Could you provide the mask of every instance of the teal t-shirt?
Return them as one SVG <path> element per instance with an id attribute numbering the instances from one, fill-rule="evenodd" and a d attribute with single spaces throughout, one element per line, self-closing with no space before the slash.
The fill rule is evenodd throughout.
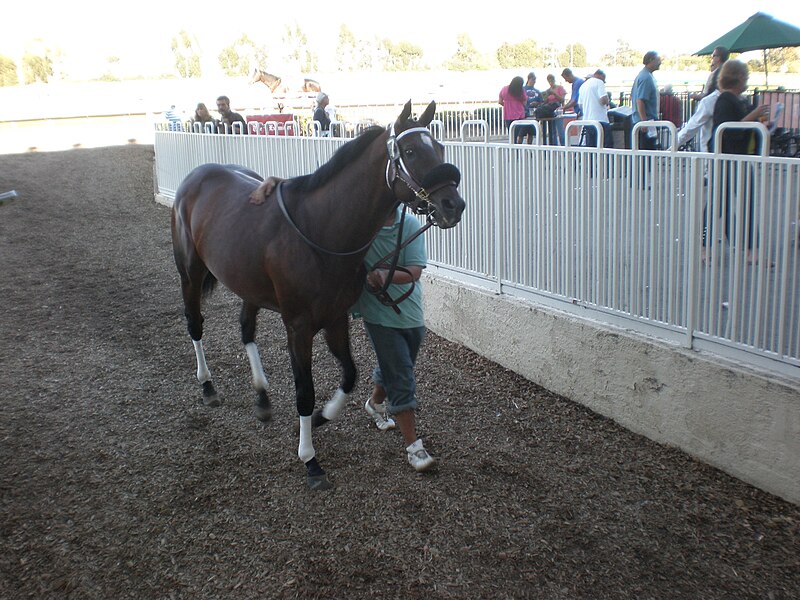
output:
<path id="1" fill-rule="evenodd" d="M 421 281 L 417 280 L 412 294 L 398 305 L 402 313 L 398 314 L 391 307 L 383 305 L 376 296 L 365 288 L 353 309 L 354 313 L 363 317 L 366 322 L 394 328 L 410 328 L 424 326 Z M 395 249 L 397 244 L 397 236 L 400 225 L 400 216 L 404 216 L 403 235 L 403 242 L 420 229 L 419 221 L 413 216 L 405 213 L 398 209 L 394 225 L 382 227 L 369 249 L 364 260 L 365 266 L 369 269 L 372 265 Z M 401 251 L 397 266 L 419 266 L 424 268 L 427 263 L 427 253 L 423 236 L 419 236 Z M 387 291 L 392 298 L 396 299 L 408 291 L 409 285 L 391 284 Z"/>

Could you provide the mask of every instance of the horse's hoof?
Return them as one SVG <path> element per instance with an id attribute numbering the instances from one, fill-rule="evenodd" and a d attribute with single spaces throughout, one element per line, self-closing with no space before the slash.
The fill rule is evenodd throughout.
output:
<path id="1" fill-rule="evenodd" d="M 307 482 L 309 490 L 314 491 L 322 491 L 330 489 L 334 487 L 332 483 L 328 480 L 326 474 L 321 475 L 307 476 Z"/>
<path id="2" fill-rule="evenodd" d="M 255 407 L 255 414 L 257 419 L 263 422 L 271 420 L 273 414 L 270 401 L 265 391 L 260 391 L 256 400 Z"/>
<path id="3" fill-rule="evenodd" d="M 210 381 L 206 381 L 208 382 L 203 383 L 203 397 L 204 405 L 210 407 L 218 407 L 221 403 L 218 395 L 213 385 Z"/>
<path id="4" fill-rule="evenodd" d="M 322 426 L 326 424 L 331 421 L 322 415 L 322 410 L 318 409 L 313 412 L 311 421 L 312 427 L 316 428 Z"/>

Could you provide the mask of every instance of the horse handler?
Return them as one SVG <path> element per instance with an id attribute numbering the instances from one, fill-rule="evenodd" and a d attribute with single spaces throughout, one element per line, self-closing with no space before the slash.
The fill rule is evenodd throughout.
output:
<path id="1" fill-rule="evenodd" d="M 365 409 L 381 432 L 392 429 L 398 424 L 405 442 L 408 462 L 419 472 L 429 471 L 437 463 L 424 447 L 421 439 L 417 438 L 415 411 L 417 407 L 415 365 L 419 350 L 426 333 L 423 314 L 421 285 L 418 280 L 427 263 L 427 255 L 423 237 L 419 236 L 401 250 L 389 284 L 390 264 L 374 264 L 396 250 L 398 234 L 402 222 L 403 243 L 420 229 L 419 220 L 397 208 L 390 216 L 374 240 L 364 259 L 368 270 L 366 287 L 353 309 L 354 316 L 361 316 L 368 336 L 375 351 L 377 364 L 373 371 L 374 386 L 371 397 L 365 402 Z M 383 304 L 375 292 L 384 288 L 391 298 L 397 299 L 407 293 L 409 284 L 414 284 L 411 293 L 399 305 L 399 313 L 394 307 Z"/>

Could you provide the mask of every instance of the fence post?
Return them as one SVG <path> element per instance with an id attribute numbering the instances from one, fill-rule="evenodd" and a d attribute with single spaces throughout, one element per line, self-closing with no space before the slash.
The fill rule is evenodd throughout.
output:
<path id="1" fill-rule="evenodd" d="M 700 304 L 699 292 L 700 258 L 699 246 L 703 243 L 700 235 L 703 225 L 703 193 L 704 161 L 694 156 L 690 163 L 690 175 L 686 188 L 689 213 L 689 245 L 688 262 L 686 336 L 684 346 L 692 349 L 696 326 L 697 314 Z"/>
<path id="2" fill-rule="evenodd" d="M 496 288 L 497 294 L 502 294 L 502 284 L 504 272 L 503 266 L 504 260 L 503 249 L 504 251 L 504 232 L 505 228 L 504 223 L 504 215 L 502 198 L 504 193 L 503 185 L 502 185 L 504 177 L 500 173 L 503 163 L 500 156 L 501 148 L 499 145 L 494 148 L 493 155 L 493 160 L 494 164 L 492 170 L 494 177 L 494 203 L 495 255 Z"/>

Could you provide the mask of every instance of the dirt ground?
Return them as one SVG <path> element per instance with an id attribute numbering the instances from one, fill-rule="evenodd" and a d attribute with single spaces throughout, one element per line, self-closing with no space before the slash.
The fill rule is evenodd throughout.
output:
<path id="1" fill-rule="evenodd" d="M 186 332 L 169 236 L 169 210 L 153 202 L 152 146 L 128 146 L 0 156 L 0 192 L 16 188 L 20 198 L 0 206 L 0 341 L 0 381 L 6 397 L 0 408 L 0 598 L 492 598 L 604 598 L 779 599 L 800 597 L 800 509 L 669 448 L 653 443 L 460 347 L 430 334 L 419 361 L 420 433 L 441 464 L 436 472 L 418 477 L 406 462 L 399 432 L 378 433 L 363 411 L 372 359 L 360 322 L 351 326 L 360 382 L 341 419 L 314 434 L 317 454 L 336 488 L 327 492 L 309 493 L 297 454 L 293 389 L 283 330 L 274 315 L 262 312 L 257 335 L 277 416 L 266 426 L 254 418 L 249 366 L 239 340 L 237 300 L 221 288 L 206 306 L 205 349 L 224 405 L 213 410 L 202 405 L 191 342 Z M 316 349 L 316 384 L 321 399 L 329 397 L 338 383 L 338 369 L 320 343 Z"/>

